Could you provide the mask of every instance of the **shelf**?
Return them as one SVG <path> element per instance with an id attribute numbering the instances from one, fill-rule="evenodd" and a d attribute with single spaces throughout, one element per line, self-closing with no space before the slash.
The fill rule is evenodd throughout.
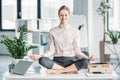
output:
<path id="1" fill-rule="evenodd" d="M 58 21 L 60 20 L 56 19 L 44 19 L 46 20 L 42 19 L 17 19 L 17 23 L 16 27 L 17 26 L 15 30 L 17 36 L 19 36 L 19 29 L 20 27 L 24 27 L 25 31 L 27 31 L 26 37 L 25 41 L 26 45 L 33 45 L 38 46 L 38 48 L 31 50 L 30 50 L 28 54 L 33 54 L 35 53 L 40 54 L 44 52 L 48 49 L 48 41 L 49 43 L 48 38 L 48 33 L 49 31 L 52 27 L 53 25 L 53 27 L 59 24 L 56 23 L 60 23 Z"/>

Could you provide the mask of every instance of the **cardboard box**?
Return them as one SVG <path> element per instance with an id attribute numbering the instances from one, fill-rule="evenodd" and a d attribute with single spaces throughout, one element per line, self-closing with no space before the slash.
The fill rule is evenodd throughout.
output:
<path id="1" fill-rule="evenodd" d="M 108 74 L 112 74 L 113 70 L 112 65 L 107 63 L 101 63 L 103 64 L 99 63 L 92 63 L 94 64 L 89 64 L 88 67 L 88 71 L 91 73 L 101 73 Z"/>

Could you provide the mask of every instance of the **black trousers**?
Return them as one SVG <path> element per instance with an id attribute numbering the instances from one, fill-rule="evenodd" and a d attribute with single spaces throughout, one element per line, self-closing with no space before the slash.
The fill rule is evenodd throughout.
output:
<path id="1" fill-rule="evenodd" d="M 61 66 L 65 67 L 69 66 L 73 64 L 75 64 L 75 65 L 78 70 L 87 68 L 87 67 L 89 63 L 90 62 L 86 59 L 79 59 L 76 57 L 54 57 L 53 60 L 47 57 L 43 57 L 39 59 L 39 63 L 43 66 L 49 69 L 51 69 L 55 63 Z"/>

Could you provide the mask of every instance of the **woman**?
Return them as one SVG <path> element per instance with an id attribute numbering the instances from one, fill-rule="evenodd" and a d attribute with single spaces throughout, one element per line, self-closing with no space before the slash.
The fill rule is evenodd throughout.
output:
<path id="1" fill-rule="evenodd" d="M 33 55 L 30 57 L 34 60 L 35 60 L 39 59 L 39 63 L 45 67 L 47 68 L 47 69 L 46 73 L 48 74 L 52 74 L 69 73 L 77 73 L 78 71 L 79 70 L 83 68 L 87 68 L 88 62 L 88 60 L 93 60 L 95 59 L 94 56 L 89 57 L 85 55 L 85 54 L 81 52 L 80 48 L 80 44 L 79 39 L 80 41 L 79 32 L 76 28 L 72 27 L 68 24 L 68 19 L 70 15 L 70 11 L 68 7 L 64 5 L 63 6 L 62 5 L 58 11 L 58 15 L 60 20 L 60 24 L 56 27 L 50 30 L 49 34 L 51 35 L 49 35 L 50 41 L 49 50 L 42 55 L 39 56 Z M 53 56 L 53 60 L 49 58 L 49 57 Z"/>

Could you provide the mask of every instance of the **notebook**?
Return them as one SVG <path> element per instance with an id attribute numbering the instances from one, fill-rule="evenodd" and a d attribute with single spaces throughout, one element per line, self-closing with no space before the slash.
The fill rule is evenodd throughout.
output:
<path id="1" fill-rule="evenodd" d="M 15 66 L 12 72 L 14 74 L 24 75 L 29 68 L 33 62 L 30 61 L 20 60 Z"/>

